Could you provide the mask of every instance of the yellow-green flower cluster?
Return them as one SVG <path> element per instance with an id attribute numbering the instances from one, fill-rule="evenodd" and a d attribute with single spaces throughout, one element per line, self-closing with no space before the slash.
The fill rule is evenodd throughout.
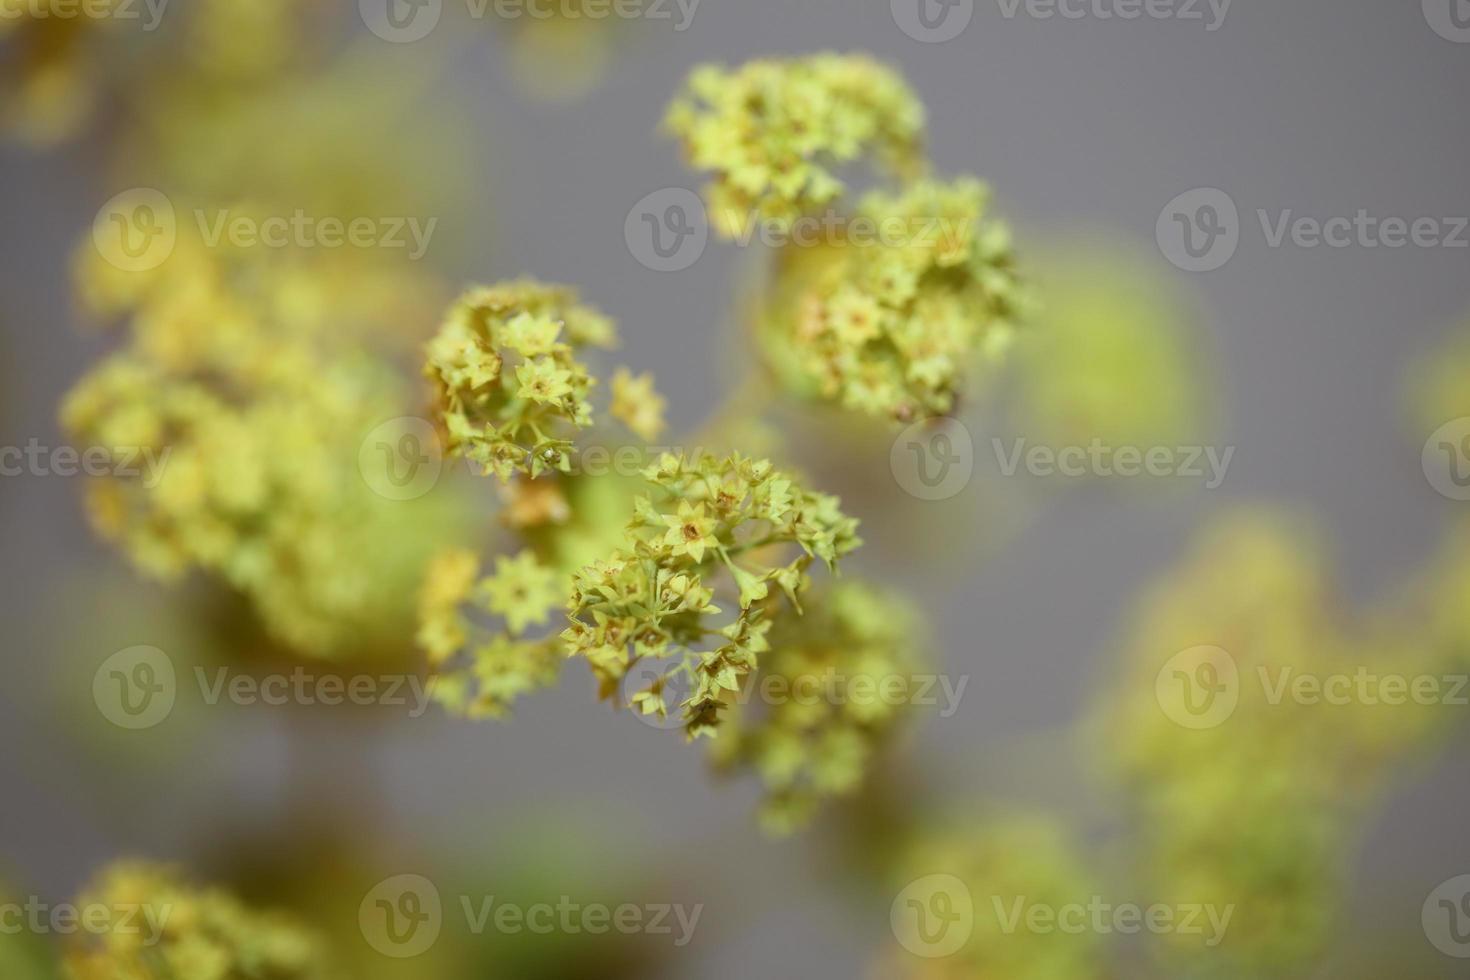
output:
<path id="1" fill-rule="evenodd" d="M 875 192 L 864 197 L 849 227 L 876 230 L 811 248 L 789 245 L 782 257 L 774 292 L 758 328 L 769 361 L 790 387 L 836 402 L 851 411 L 903 421 L 949 413 L 976 361 L 997 359 L 1009 346 L 1024 299 L 1016 275 L 1008 226 L 988 218 L 989 190 L 978 180 L 960 179 L 950 183 L 922 180 L 897 193 Z"/>
<path id="2" fill-rule="evenodd" d="M 1146 263 L 1113 247 L 1085 246 L 1047 255 L 1038 286 L 1040 301 L 1031 329 L 1014 350 L 1016 427 L 1035 443 L 1053 446 L 1084 445 L 1097 438 L 1109 446 L 1171 446 L 1202 438 L 1201 430 L 1212 405 L 1187 308 L 1166 280 Z"/>
<path id="3" fill-rule="evenodd" d="M 708 65 L 697 70 L 668 113 L 668 125 L 683 142 L 691 167 L 716 174 L 707 192 L 711 225 L 727 238 L 745 237 L 754 225 L 784 233 L 772 294 L 759 313 L 757 329 L 769 365 L 786 388 L 799 394 L 831 401 L 850 411 L 905 422 L 952 411 L 966 375 L 979 361 L 999 355 L 1008 344 L 1025 299 L 1016 279 L 1010 231 L 988 213 L 989 190 L 978 179 L 932 180 L 923 147 L 924 113 L 921 103 L 897 73 L 865 56 L 822 54 L 802 58 L 754 61 L 732 71 Z M 834 171 L 867 155 L 876 158 L 880 172 L 898 178 L 894 190 L 869 193 L 852 209 L 837 210 L 847 187 Z"/>
<path id="4" fill-rule="evenodd" d="M 83 263 L 81 291 L 97 309 L 129 316 L 129 339 L 76 386 L 63 404 L 63 423 L 79 445 L 104 447 L 111 455 L 110 475 L 90 481 L 88 502 L 94 525 L 145 572 L 169 581 L 201 569 L 246 596 L 272 636 L 301 653 L 323 656 L 359 655 L 412 635 L 412 594 L 424 564 L 453 519 L 436 497 L 404 502 L 379 496 L 360 467 L 360 450 L 376 425 L 405 413 L 410 395 L 385 358 L 376 356 L 361 342 L 382 320 L 406 315 L 403 301 L 384 304 L 374 290 L 356 290 L 335 259 L 309 260 L 299 253 L 277 257 L 205 247 L 181 237 L 177 252 L 155 272 L 128 275 L 93 257 Z M 356 264 L 358 274 L 372 277 L 379 269 Z"/>
<path id="5" fill-rule="evenodd" d="M 0 127 L 28 142 L 45 146 L 71 137 L 93 112 L 97 94 L 97 72 L 92 42 L 117 22 L 107 12 L 122 0 L 102 0 L 94 7 L 102 16 L 79 16 L 75 4 L 62 0 L 33 0 L 23 5 L 9 0 L 0 6 L 0 52 L 4 57 L 0 72 L 0 86 L 7 92 L 0 113 Z"/>
<path id="6" fill-rule="evenodd" d="M 867 56 L 826 53 L 802 58 L 754 60 L 734 70 L 708 64 L 693 71 L 684 92 L 671 104 L 665 125 L 680 139 L 692 168 L 715 173 L 708 191 L 712 225 L 731 238 L 757 219 L 783 226 L 836 200 L 845 189 L 835 170 L 870 153 L 889 169 L 907 173 L 920 165 L 924 127 L 924 108 L 899 74 Z"/>
<path id="7" fill-rule="evenodd" d="M 458 549 L 439 555 L 431 565 L 421 596 L 419 641 L 434 672 L 432 696 L 450 712 L 470 718 L 505 718 L 517 697 L 555 683 L 563 657 L 560 644 L 554 635 L 532 638 L 526 635 L 531 626 L 547 624 L 551 612 L 566 603 L 567 577 L 538 561 L 532 552 L 524 551 L 513 557 L 497 556 L 494 573 L 481 579 L 478 559 L 473 552 Z M 502 618 L 506 630 L 472 643 L 476 629 L 465 610 L 466 606 Z"/>
<path id="8" fill-rule="evenodd" d="M 88 935 L 66 953 L 67 980 L 273 980 L 322 980 L 336 976 L 320 938 L 285 914 L 254 910 L 222 889 L 193 886 L 172 869 L 143 862 L 118 862 L 103 871 L 75 902 L 80 908 L 141 909 L 147 914 L 131 917 L 125 929 L 120 919 L 99 936 Z M 161 925 L 161 934 L 153 934 L 152 923 Z"/>
<path id="9" fill-rule="evenodd" d="M 871 586 L 843 580 L 812 596 L 801 616 L 777 616 L 768 637 L 770 648 L 763 656 L 754 696 L 745 697 L 727 713 L 722 736 L 711 743 L 712 756 L 721 767 L 749 767 L 758 773 L 768 791 L 761 815 L 764 826 L 782 834 L 801 827 L 824 798 L 852 794 L 860 787 L 874 756 L 894 738 L 898 727 L 913 707 L 904 695 L 911 694 L 926 662 L 917 648 L 923 632 L 917 611 L 906 603 Z M 890 689 L 904 694 L 879 697 Z"/>
<path id="10" fill-rule="evenodd" d="M 450 450 L 478 463 L 507 482 L 518 473 L 534 478 L 548 472 L 568 472 L 573 460 L 573 434 L 594 422 L 589 392 L 597 382 L 575 354 L 584 346 L 612 347 L 617 341 L 614 323 L 595 309 L 579 304 L 573 289 L 524 280 L 468 290 L 456 303 L 428 348 L 427 375 L 433 380 Z M 642 416 L 631 415 L 642 430 L 657 432 L 659 408 L 645 401 Z M 631 379 L 619 382 L 624 402 Z"/>
<path id="11" fill-rule="evenodd" d="M 1054 910 L 1071 905 L 1087 905 L 1100 891 L 1087 872 L 1081 856 L 1058 824 L 1042 814 L 1017 814 L 972 821 L 962 830 L 926 835 L 900 863 L 900 885 L 918 884 L 919 891 L 897 900 L 916 904 L 897 911 L 908 921 L 918 924 L 907 948 L 892 949 L 884 959 L 879 975 L 910 980 L 1090 980 L 1104 976 L 1102 939 L 1096 932 L 1055 929 L 1044 931 L 1026 927 L 1024 918 L 1033 906 Z M 972 925 L 969 937 L 959 949 L 947 955 L 929 955 L 936 926 L 956 930 Z M 924 880 L 935 881 L 929 876 L 954 876 L 941 882 L 934 893 L 923 890 Z M 1016 913 L 1022 917 L 1018 926 L 1005 920 Z M 935 918 L 935 914 L 951 917 L 949 922 Z"/>
<path id="12" fill-rule="evenodd" d="M 688 736 L 713 735 L 720 715 L 770 644 L 767 636 L 783 595 L 799 610 L 799 597 L 808 585 L 807 567 L 817 558 L 830 566 L 859 545 L 855 520 L 842 515 L 837 498 L 805 490 L 768 462 L 735 455 L 720 459 L 703 453 L 690 456 L 666 454 L 644 474 L 657 490 L 637 499 L 623 547 L 576 573 L 568 609 L 572 624 L 563 634 L 569 653 L 585 657 L 598 679 L 603 698 L 615 696 L 627 671 L 641 661 L 670 662 L 646 689 L 633 693 L 629 704 L 646 715 L 665 716 L 671 708 L 679 710 Z M 732 619 L 720 626 L 716 592 L 738 609 Z M 687 681 L 688 696 L 670 706 L 665 693 Z"/>
<path id="13" fill-rule="evenodd" d="M 1329 933 L 1344 890 L 1345 862 L 1364 804 L 1388 776 L 1393 761 L 1419 742 L 1443 714 L 1437 707 L 1352 696 L 1344 704 L 1292 696 L 1296 678 L 1372 673 L 1413 676 L 1429 669 L 1422 652 L 1396 634 L 1387 622 L 1345 623 L 1314 540 L 1281 515 L 1243 514 L 1212 528 L 1181 568 L 1176 568 L 1145 602 L 1132 637 L 1109 749 L 1122 779 L 1133 789 L 1145 877 L 1157 902 L 1234 904 L 1237 911 L 1217 954 L 1252 976 L 1291 968 L 1314 955 Z M 1173 934 L 1169 941 L 1186 945 L 1188 938 Z M 1191 651 L 1214 647 L 1227 655 Z"/>

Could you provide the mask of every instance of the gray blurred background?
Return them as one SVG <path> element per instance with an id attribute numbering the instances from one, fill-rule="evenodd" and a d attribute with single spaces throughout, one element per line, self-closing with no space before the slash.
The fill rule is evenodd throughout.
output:
<path id="1" fill-rule="evenodd" d="M 1255 209 L 1313 215 L 1470 216 L 1465 95 L 1470 89 L 1470 46 L 1437 36 L 1415 0 L 1312 0 L 1267 4 L 1238 0 L 1215 32 L 1200 21 L 1006 18 L 996 0 L 977 0 L 969 28 L 945 44 L 918 43 L 897 28 L 887 0 L 704 0 L 684 34 L 662 21 L 625 24 L 605 84 L 582 101 L 548 105 L 516 87 L 493 39 L 461 56 L 450 83 L 473 93 L 478 115 L 464 120 L 485 160 L 480 197 L 441 219 L 441 232 L 470 246 L 442 270 L 455 281 L 531 275 L 574 283 L 623 324 L 623 362 L 655 372 L 677 430 L 699 424 L 734 378 L 728 360 L 747 255 L 714 243 L 692 269 L 663 275 L 640 266 L 624 244 L 624 220 L 633 204 L 656 188 L 698 185 L 658 126 L 665 104 L 694 63 L 823 50 L 867 50 L 899 66 L 929 107 L 933 157 L 941 171 L 983 175 L 1025 248 L 1089 231 L 1145 256 L 1190 297 L 1221 398 L 1221 441 L 1238 447 L 1223 488 L 1155 496 L 1091 486 L 1056 495 L 998 551 L 950 535 L 951 554 L 866 565 L 920 600 L 933 618 L 945 669 L 972 678 L 959 713 L 926 723 L 913 747 L 941 777 L 934 787 L 957 806 L 978 798 L 1020 799 L 1087 810 L 1092 792 L 1067 727 L 1086 711 L 1137 590 L 1176 560 L 1202 519 L 1235 503 L 1261 501 L 1311 508 L 1332 540 L 1347 596 L 1368 602 L 1427 559 L 1453 507 L 1426 484 L 1401 398 L 1405 368 L 1470 311 L 1470 250 L 1266 247 Z M 509 725 L 458 724 L 436 712 L 381 733 L 325 719 L 311 730 L 321 755 L 305 763 L 329 795 L 342 757 L 373 773 L 391 802 L 390 832 L 420 843 L 469 832 L 489 838 L 527 815 L 562 809 L 594 821 L 613 847 L 700 853 L 710 931 L 681 955 L 679 977 L 858 976 L 888 938 L 886 907 L 856 917 L 793 842 L 766 842 L 751 823 L 755 786 L 708 780 L 703 759 L 675 738 L 591 707 L 585 674 L 569 670 L 559 690 L 532 698 Z M 304 763 L 287 759 L 279 714 L 227 711 L 168 768 L 143 780 L 102 781 L 52 705 L 55 652 L 109 609 L 78 607 L 74 583 L 122 565 L 84 526 L 78 480 L 0 478 L 0 616 L 7 625 L 0 654 L 0 865 L 45 896 L 69 895 L 94 867 L 121 853 L 190 858 L 216 828 L 267 820 Z M 55 406 L 105 345 L 77 325 L 64 260 L 112 188 L 82 147 L 47 153 L 0 147 L 0 445 L 60 444 Z M 1366 927 L 1414 934 L 1423 895 L 1447 876 L 1470 871 L 1470 762 L 1453 749 L 1433 769 L 1408 774 L 1358 855 L 1352 914 Z M 1205 185 L 1229 192 L 1246 225 L 1237 255 L 1220 270 L 1192 275 L 1172 267 L 1153 243 L 1159 210 L 1178 193 Z M 68 651 L 87 663 L 150 637 L 145 618 L 115 629 L 101 649 Z M 987 524 L 985 472 L 953 505 Z M 407 870 L 385 855 L 383 874 Z"/>

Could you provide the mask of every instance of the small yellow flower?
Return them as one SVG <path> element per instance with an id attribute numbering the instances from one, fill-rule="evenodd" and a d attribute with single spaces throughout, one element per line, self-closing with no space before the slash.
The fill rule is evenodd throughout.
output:
<path id="1" fill-rule="evenodd" d="M 509 321 L 505 326 L 503 339 L 506 346 L 528 358 L 536 357 L 550 353 L 556 348 L 560 325 L 548 316 L 534 316 L 528 313 L 521 313 Z"/>
<path id="2" fill-rule="evenodd" d="M 504 617 L 511 633 L 518 636 L 531 624 L 545 624 L 551 609 L 566 600 L 565 592 L 557 587 L 558 577 L 555 571 L 541 564 L 531 551 L 523 551 L 513 558 L 497 557 L 495 573 L 484 581 L 481 586 L 488 609 Z"/>
<path id="3" fill-rule="evenodd" d="M 649 372 L 634 377 L 626 368 L 619 368 L 612 379 L 612 402 L 610 411 L 613 416 L 623 422 L 638 436 L 646 440 L 656 439 L 665 427 L 664 415 L 666 402 L 653 387 L 653 376 Z"/>
<path id="4" fill-rule="evenodd" d="M 679 502 L 677 516 L 664 515 L 663 520 L 669 529 L 664 538 L 664 544 L 670 547 L 672 556 L 687 554 L 696 562 L 703 561 L 706 548 L 718 547 L 718 541 L 714 534 L 715 520 L 706 516 L 704 504 L 692 505 L 686 500 Z"/>
<path id="5" fill-rule="evenodd" d="M 571 393 L 571 371 L 556 367 L 555 362 L 545 359 L 538 359 L 519 365 L 516 370 L 517 379 L 520 383 L 518 397 L 540 403 L 556 403 Z"/>

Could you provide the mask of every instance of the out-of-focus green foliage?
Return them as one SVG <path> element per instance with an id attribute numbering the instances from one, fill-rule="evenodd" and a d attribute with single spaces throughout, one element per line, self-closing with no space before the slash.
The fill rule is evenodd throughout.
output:
<path id="1" fill-rule="evenodd" d="M 1032 442 L 1053 446 L 1086 445 L 1095 439 L 1110 447 L 1171 447 L 1202 438 L 1215 400 L 1198 348 L 1201 338 L 1189 310 L 1169 280 L 1154 273 L 1146 262 L 1114 247 L 1077 246 L 1044 256 L 1038 264 L 1038 307 L 1033 326 L 1014 347 L 1014 427 Z"/>
<path id="2" fill-rule="evenodd" d="M 181 236 L 173 254 L 153 273 L 122 273 L 89 249 L 82 252 L 81 290 L 99 312 L 128 317 L 125 343 L 77 385 L 63 405 L 63 422 L 80 445 L 106 447 L 115 466 L 88 486 L 93 524 L 150 575 L 172 580 L 198 568 L 249 597 L 275 638 L 305 655 L 338 657 L 379 648 L 411 635 L 412 595 L 425 563 L 456 522 L 455 498 L 443 493 L 403 501 L 380 496 L 360 469 L 360 447 L 378 424 L 406 413 L 414 403 L 409 389 L 386 360 L 371 353 L 363 339 L 401 318 L 411 321 L 419 298 L 411 280 L 395 295 L 393 272 L 353 256 L 314 258 L 215 247 Z M 378 275 L 375 287 L 358 289 L 352 273 Z"/>
<path id="3" fill-rule="evenodd" d="M 1132 630 L 1109 712 L 1108 763 L 1127 790 L 1144 885 L 1156 901 L 1236 906 L 1225 941 L 1198 966 L 1211 976 L 1290 974 L 1319 953 L 1336 923 L 1362 812 L 1402 759 L 1446 718 L 1443 705 L 1386 701 L 1376 688 L 1360 688 L 1357 676 L 1435 676 L 1438 663 L 1400 622 L 1351 617 L 1336 594 L 1318 542 L 1287 514 L 1245 512 L 1221 521 L 1203 534 L 1189 556 L 1146 595 Z M 1304 676 L 1318 685 L 1299 697 L 1297 685 Z M 1185 956 L 1183 937 L 1169 936 Z"/>
<path id="4" fill-rule="evenodd" d="M 1023 813 L 967 821 L 963 826 L 924 833 L 897 867 L 900 885 L 934 875 L 954 876 L 960 885 L 944 887 L 949 907 L 930 908 L 933 898 L 918 897 L 918 914 L 937 912 L 962 918 L 951 928 L 962 928 L 966 919 L 972 924 L 968 938 L 956 952 L 930 958 L 899 948 L 887 952 L 877 975 L 914 980 L 1094 980 L 1104 976 L 1102 938 L 1092 931 L 1038 930 L 1025 926 L 1025 910 L 1034 905 L 1055 910 L 1073 904 L 1087 905 L 1099 891 L 1080 854 L 1068 840 L 1062 826 L 1042 813 Z M 1018 909 L 1022 918 L 1010 921 Z"/>
<path id="5" fill-rule="evenodd" d="M 330 956 L 320 937 L 285 914 L 252 910 L 222 888 L 200 888 L 186 882 L 177 870 L 138 862 L 119 862 L 104 870 L 75 903 L 79 909 L 98 908 L 110 911 L 109 929 L 100 935 L 82 934 L 67 952 L 66 973 L 69 980 L 251 980 L 268 977 L 278 980 L 328 980 L 341 976 L 330 966 Z"/>

